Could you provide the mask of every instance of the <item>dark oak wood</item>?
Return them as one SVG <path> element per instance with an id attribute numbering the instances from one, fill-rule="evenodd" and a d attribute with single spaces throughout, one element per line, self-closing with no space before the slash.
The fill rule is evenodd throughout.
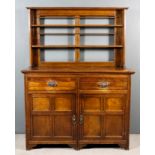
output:
<path id="1" fill-rule="evenodd" d="M 84 147 L 88 144 L 117 144 L 122 148 L 129 149 L 129 132 L 130 114 L 131 76 L 135 72 L 125 68 L 125 29 L 124 20 L 125 8 L 118 7 L 100 8 L 74 8 L 70 7 L 66 8 L 58 7 L 28 7 L 30 19 L 29 31 L 30 35 L 30 67 L 21 71 L 24 75 L 25 87 L 25 97 L 26 137 L 26 149 L 28 150 L 33 148 L 40 144 L 67 144 L 74 149 L 78 150 Z M 104 62 L 80 62 L 80 49 L 107 49 L 105 50 L 113 49 L 115 54 L 114 61 Z M 75 53 L 73 62 L 45 62 L 40 60 L 41 51 L 47 49 L 74 49 Z M 114 36 L 114 45 L 80 45 L 81 36 L 83 35 L 96 36 L 94 35 L 105 36 Z M 53 37 L 63 35 L 74 35 L 73 45 L 47 45 L 41 44 L 41 36 L 45 36 L 50 35 Z M 42 24 L 39 19 L 47 19 L 56 18 L 62 19 L 67 18 L 72 18 L 76 22 L 73 24 Z M 81 24 L 80 20 L 85 18 L 93 18 L 98 19 L 102 18 L 115 20 L 113 24 Z M 104 28 L 114 29 L 114 32 L 100 33 L 84 33 L 80 29 L 89 27 Z M 61 28 L 65 27 L 70 28 L 74 28 L 74 32 L 54 33 L 41 31 L 43 27 Z"/>

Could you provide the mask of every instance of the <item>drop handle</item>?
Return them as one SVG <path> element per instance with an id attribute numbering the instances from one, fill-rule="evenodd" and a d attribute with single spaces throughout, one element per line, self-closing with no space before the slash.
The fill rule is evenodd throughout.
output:
<path id="1" fill-rule="evenodd" d="M 102 81 L 104 82 L 98 82 L 97 85 L 101 88 L 105 88 L 109 86 L 110 84 L 110 82 Z"/>
<path id="2" fill-rule="evenodd" d="M 83 123 L 83 115 L 81 113 L 79 120 L 80 125 L 84 124 Z"/>
<path id="3" fill-rule="evenodd" d="M 74 126 L 76 123 L 76 116 L 75 113 L 72 117 L 72 122 Z"/>
<path id="4" fill-rule="evenodd" d="M 53 80 L 54 81 L 48 81 L 48 86 L 51 87 L 56 87 L 57 86 L 57 82 Z"/>

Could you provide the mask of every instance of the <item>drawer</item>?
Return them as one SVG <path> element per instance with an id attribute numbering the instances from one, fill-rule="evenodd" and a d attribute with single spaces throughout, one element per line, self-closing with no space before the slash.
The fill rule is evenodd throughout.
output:
<path id="1" fill-rule="evenodd" d="M 76 86 L 76 80 L 73 78 L 62 78 L 46 77 L 48 78 L 44 77 L 33 77 L 28 79 L 28 90 L 32 91 L 37 90 L 35 91 L 40 91 L 47 90 L 45 91 L 56 90 L 56 91 L 63 90 L 75 90 Z"/>
<path id="2" fill-rule="evenodd" d="M 102 77 L 96 78 L 92 77 L 94 78 L 82 77 L 84 78 L 80 78 L 80 81 L 79 86 L 81 90 L 100 90 L 104 89 L 111 90 L 115 90 L 128 89 L 128 78 L 126 77 Z"/>

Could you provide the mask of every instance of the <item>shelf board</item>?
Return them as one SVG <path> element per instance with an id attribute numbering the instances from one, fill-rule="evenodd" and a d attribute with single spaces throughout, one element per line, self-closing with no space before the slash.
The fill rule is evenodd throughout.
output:
<path id="1" fill-rule="evenodd" d="M 104 35 L 102 36 L 107 35 L 114 35 L 114 33 L 40 33 L 40 35 L 77 35 L 75 34 L 82 35 L 88 35 L 92 36 L 90 35 L 94 36 L 92 35 L 96 36 L 99 35 L 100 36 Z"/>
<path id="2" fill-rule="evenodd" d="M 80 19 L 113 19 L 116 17 L 112 16 L 100 16 L 102 17 L 98 16 L 80 16 Z M 73 16 L 58 16 L 60 17 L 56 16 L 41 16 L 40 19 L 75 19 L 75 17 Z"/>
<path id="3" fill-rule="evenodd" d="M 38 24 L 39 25 L 36 24 L 31 26 L 34 27 L 55 27 L 53 28 L 57 27 L 61 28 L 62 26 L 62 28 L 65 27 L 72 27 L 70 28 L 79 27 L 123 27 L 123 25 L 118 25 L 104 24 L 83 24 L 79 25 L 65 24 L 46 24 L 48 25 Z"/>
<path id="4" fill-rule="evenodd" d="M 103 48 L 122 48 L 124 46 L 120 45 L 80 45 L 79 48 L 90 48 L 97 49 L 100 48 L 98 49 Z"/>
<path id="5" fill-rule="evenodd" d="M 60 49 L 63 48 L 61 49 L 68 48 L 74 48 L 76 46 L 70 45 L 32 45 L 32 48 L 44 48 L 44 49 L 48 48 L 46 49 L 51 48 L 56 49 Z"/>
<path id="6" fill-rule="evenodd" d="M 112 48 L 121 48 L 124 46 L 120 45 L 81 45 L 77 46 L 73 45 L 32 45 L 32 48 L 36 48 L 49 49 L 47 48 L 56 49 L 73 48 L 79 48 L 86 49 L 84 48 L 88 49 L 89 48 L 96 49 L 109 48 L 107 49 Z"/>

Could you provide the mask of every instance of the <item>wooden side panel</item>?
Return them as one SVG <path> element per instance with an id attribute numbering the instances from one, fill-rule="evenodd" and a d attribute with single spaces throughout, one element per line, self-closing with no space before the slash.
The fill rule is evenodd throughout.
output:
<path id="1" fill-rule="evenodd" d="M 123 67 L 125 64 L 125 36 L 124 32 L 125 34 L 124 29 L 125 25 L 123 24 L 125 24 L 124 19 L 124 10 L 118 10 L 116 13 L 116 23 L 114 24 L 119 24 L 124 26 L 121 28 L 116 28 L 115 32 L 116 38 L 116 44 L 121 44 L 123 47 L 119 49 L 115 49 L 116 53 L 115 51 L 116 62 L 115 66 L 118 67 Z"/>
<path id="2" fill-rule="evenodd" d="M 39 24 L 37 22 L 37 11 L 35 10 L 30 10 L 29 13 L 29 19 L 30 17 L 29 22 L 29 40 L 30 46 L 29 44 L 30 48 L 30 62 L 31 66 L 35 67 L 39 65 L 38 59 L 39 57 L 39 53 L 37 49 L 32 49 L 32 45 L 37 44 L 39 44 L 37 36 L 38 34 L 37 35 L 37 30 L 36 28 L 32 28 L 31 25 L 35 24 Z"/>

